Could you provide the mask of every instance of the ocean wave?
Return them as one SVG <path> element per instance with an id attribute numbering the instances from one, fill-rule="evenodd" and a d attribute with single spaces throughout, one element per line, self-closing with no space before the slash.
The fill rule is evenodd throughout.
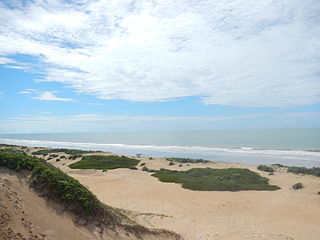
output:
<path id="1" fill-rule="evenodd" d="M 93 143 L 87 143 L 52 141 L 33 140 L 19 139 L 0 139 L 0 143 L 21 145 L 41 147 L 45 147 L 72 148 L 88 150 L 93 150 L 114 151 L 118 152 L 122 150 L 127 150 L 138 153 L 145 151 L 150 152 L 175 153 L 195 155 L 214 156 L 221 154 L 231 154 L 254 155 L 274 156 L 281 157 L 292 157 L 305 158 L 307 161 L 310 157 L 314 160 L 320 160 L 320 152 L 318 151 L 307 150 L 269 149 L 258 149 L 251 147 L 229 148 L 221 148 L 198 146 L 177 146 L 153 145 L 115 144 Z"/>

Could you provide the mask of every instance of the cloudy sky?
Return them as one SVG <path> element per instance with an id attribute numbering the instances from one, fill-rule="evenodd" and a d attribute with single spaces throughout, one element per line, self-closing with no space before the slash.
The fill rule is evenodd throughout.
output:
<path id="1" fill-rule="evenodd" d="M 72 132 L 134 130 L 187 130 L 210 129 L 288 128 L 320 127 L 320 0 L 262 0 L 119 0 L 115 1 L 107 0 L 45 0 L 1 0 L 0 8 L 0 133 Z"/>

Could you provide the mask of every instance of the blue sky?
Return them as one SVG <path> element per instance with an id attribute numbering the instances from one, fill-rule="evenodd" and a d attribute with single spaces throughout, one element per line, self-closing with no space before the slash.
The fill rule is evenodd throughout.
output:
<path id="1" fill-rule="evenodd" d="M 65 132 L 149 130 L 258 129 L 279 128 L 320 128 L 320 15 L 320 2 L 315 0 L 299 1 L 241 1 L 170 0 L 130 1 L 126 0 L 112 1 L 101 0 L 87 1 L 34 0 L 30 1 L 0 1 L 0 133 L 32 133 Z"/>

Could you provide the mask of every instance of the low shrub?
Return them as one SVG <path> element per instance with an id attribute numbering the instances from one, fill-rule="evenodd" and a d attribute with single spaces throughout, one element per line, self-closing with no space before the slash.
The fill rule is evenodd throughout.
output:
<path id="1" fill-rule="evenodd" d="M 157 177 L 160 181 L 167 182 L 171 182 L 178 183 L 182 184 L 182 187 L 193 190 L 206 191 L 228 191 L 251 190 L 274 190 L 281 189 L 277 186 L 273 185 L 269 185 L 269 179 L 261 176 L 255 172 L 248 170 L 250 169 L 234 168 L 223 169 L 201 168 L 194 168 L 186 171 L 174 171 L 166 169 L 161 169 L 156 173 L 152 174 L 152 176 Z"/>
<path id="2" fill-rule="evenodd" d="M 175 163 L 171 161 L 169 162 L 169 166 L 171 166 L 175 165 Z"/>
<path id="3" fill-rule="evenodd" d="M 145 166 L 142 168 L 142 171 L 149 171 L 149 168 Z"/>
<path id="4" fill-rule="evenodd" d="M 259 170 L 271 173 L 275 172 L 274 171 L 274 169 L 272 167 L 264 165 L 260 165 L 256 168 Z"/>
<path id="5" fill-rule="evenodd" d="M 181 163 L 208 163 L 211 161 L 207 160 L 199 159 L 183 158 L 167 158 L 167 161 L 171 161 Z"/>
<path id="6" fill-rule="evenodd" d="M 138 168 L 136 167 L 131 167 L 128 169 L 133 170 L 138 170 Z"/>
<path id="7" fill-rule="evenodd" d="M 320 168 L 318 167 L 309 168 L 303 167 L 288 167 L 287 170 L 289 172 L 297 174 L 304 174 L 311 175 L 315 176 L 320 177 Z"/>
<path id="8" fill-rule="evenodd" d="M 297 183 L 295 184 L 291 187 L 295 190 L 302 189 L 304 187 L 302 183 Z"/>
<path id="9" fill-rule="evenodd" d="M 101 169 L 99 170 L 107 169 L 128 168 L 136 166 L 140 161 L 136 159 L 130 158 L 123 156 L 120 157 L 115 155 L 103 156 L 93 155 L 89 155 L 91 156 L 83 156 L 82 160 L 79 161 L 69 165 L 70 168 L 75 169 Z"/>
<path id="10" fill-rule="evenodd" d="M 55 153 L 62 152 L 71 155 L 75 155 L 91 153 L 100 152 L 98 151 L 89 151 L 85 150 L 69 149 L 60 148 L 58 149 L 43 149 L 33 152 L 34 155 L 42 155 L 50 153 Z"/>
<path id="11" fill-rule="evenodd" d="M 146 163 L 144 162 L 139 165 L 142 166 L 146 165 Z"/>

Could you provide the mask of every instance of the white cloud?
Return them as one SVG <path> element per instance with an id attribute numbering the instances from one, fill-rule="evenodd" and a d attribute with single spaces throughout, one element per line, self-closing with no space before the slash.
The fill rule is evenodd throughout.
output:
<path id="1" fill-rule="evenodd" d="M 149 129 L 177 129 L 177 127 L 194 126 L 198 129 L 207 126 L 207 124 L 211 125 L 215 122 L 221 122 L 239 119 L 249 119 L 261 117 L 261 114 L 244 115 L 221 117 L 204 117 L 182 116 L 161 117 L 155 116 L 141 116 L 119 115 L 89 114 L 80 114 L 76 115 L 56 116 L 43 116 L 45 115 L 28 116 L 10 117 L 0 120 L 0 133 L 7 133 L 9 128 L 12 132 L 10 133 L 30 133 L 53 132 L 73 132 L 100 131 L 116 130 Z"/>
<path id="2" fill-rule="evenodd" d="M 0 56 L 0 64 L 17 63 L 15 61 L 9 58 L 3 57 Z"/>
<path id="3" fill-rule="evenodd" d="M 289 128 L 298 124 L 302 127 L 310 126 L 319 127 L 319 120 L 320 113 L 314 112 L 273 113 L 267 113 L 240 115 L 208 117 L 182 116 L 142 116 L 120 115 L 90 114 L 83 114 L 58 116 L 42 115 L 50 113 L 44 112 L 38 112 L 42 114 L 33 116 L 29 115 L 14 117 L 9 117 L 0 119 L 0 133 L 45 133 L 68 132 L 97 132 L 115 130 L 121 131 L 144 130 L 142 131 L 151 130 L 195 130 L 226 129 L 231 129 L 235 126 L 239 129 L 248 129 L 248 121 L 251 128 L 255 129 L 257 126 L 261 128 L 269 127 L 272 120 L 274 128 Z M 311 121 L 314 125 L 309 125 Z"/>
<path id="4" fill-rule="evenodd" d="M 69 1 L 65 3 L 56 0 L 47 2 L 36 1 L 10 8 L 0 3 L 0 55 L 29 54 L 38 57 L 46 72 L 42 81 L 50 81 L 61 82 L 73 88 L 80 93 L 91 94 L 102 99 L 124 99 L 134 101 L 164 101 L 189 96 L 200 96 L 205 104 L 214 104 L 248 106 L 279 106 L 306 105 L 320 103 L 319 59 L 320 45 L 320 31 L 319 18 L 320 2 L 316 0 L 290 0 L 278 1 L 232 0 L 228 1 L 208 0 L 189 1 L 185 0 L 115 1 L 100 0 L 92 1 Z"/>
<path id="5" fill-rule="evenodd" d="M 33 89 L 26 89 L 17 93 L 20 94 L 32 94 L 37 92 L 37 90 Z"/>
<path id="6" fill-rule="evenodd" d="M 26 66 L 24 66 L 10 65 L 6 65 L 5 67 L 7 68 L 14 69 L 25 70 L 30 68 Z"/>
<path id="7" fill-rule="evenodd" d="M 38 96 L 34 97 L 33 98 L 33 99 L 47 101 L 57 101 L 66 102 L 75 101 L 74 99 L 68 98 L 64 98 L 56 96 L 54 92 L 52 91 L 43 91 L 45 92 L 40 92 Z"/>

